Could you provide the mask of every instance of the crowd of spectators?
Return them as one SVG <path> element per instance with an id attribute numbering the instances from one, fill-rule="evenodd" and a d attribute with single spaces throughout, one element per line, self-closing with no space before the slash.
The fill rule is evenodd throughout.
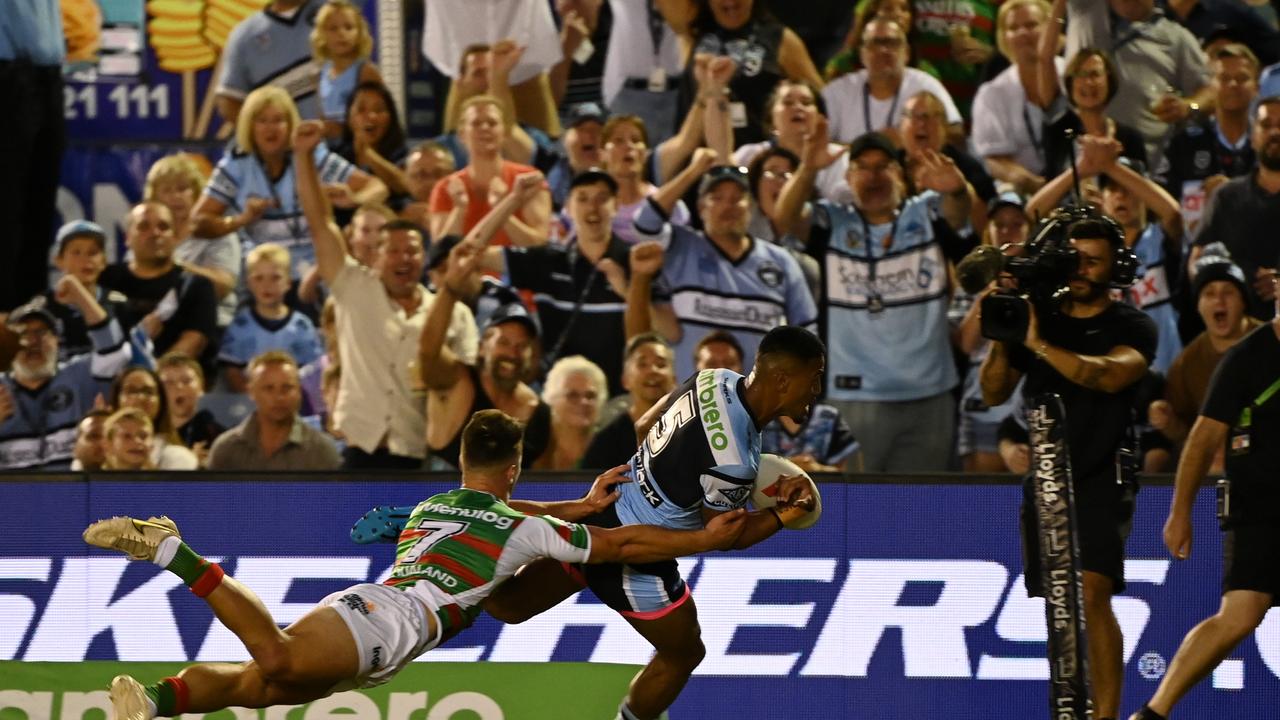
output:
<path id="1" fill-rule="evenodd" d="M 693 371 L 749 368 L 761 336 L 781 323 L 815 330 L 828 346 L 825 397 L 805 422 L 778 421 L 763 429 L 764 451 L 786 455 L 813 472 L 1026 471 L 1026 440 L 1008 427 L 1020 404 L 985 405 L 976 374 L 991 344 L 979 334 L 981 297 L 957 286 L 955 263 L 980 244 L 1016 256 L 1041 219 L 1063 204 L 1090 203 L 1117 222 L 1138 261 L 1136 284 L 1116 296 L 1152 317 L 1160 339 L 1132 421 L 1146 471 L 1171 471 L 1222 353 L 1273 312 L 1280 220 L 1280 70 L 1276 13 L 1249 0 L 957 0 L 945 14 L 925 0 L 852 0 L 845 43 L 801 36 L 758 0 L 519 0 L 503 18 L 458 0 L 428 2 L 423 54 L 451 79 L 442 136 L 410 143 L 372 56 L 376 41 L 358 8 L 345 0 L 274 0 L 231 32 L 218 83 L 218 108 L 233 136 L 209 176 L 185 154 L 163 157 L 147 171 L 144 196 L 123 219 L 126 255 L 108 266 L 109 233 L 91 221 L 72 220 L 42 239 L 62 277 L 49 289 L 6 300 L 3 337 L 18 348 L 0 376 L 0 470 L 446 468 L 457 464 L 461 428 L 473 411 L 496 407 L 526 423 L 525 467 L 603 469 L 626 461 L 636 448 L 635 422 Z"/>

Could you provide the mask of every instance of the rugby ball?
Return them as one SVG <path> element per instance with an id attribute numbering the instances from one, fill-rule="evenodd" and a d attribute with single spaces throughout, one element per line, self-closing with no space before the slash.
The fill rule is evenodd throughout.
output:
<path id="1" fill-rule="evenodd" d="M 776 504 L 777 480 L 783 476 L 799 474 L 809 479 L 816 506 L 812 511 L 786 525 L 788 529 L 807 529 L 817 522 L 822 512 L 822 503 L 820 494 L 816 485 L 804 470 L 788 459 L 772 454 L 761 454 L 757 474 L 752 493 L 752 504 L 757 509 L 771 508 Z"/>

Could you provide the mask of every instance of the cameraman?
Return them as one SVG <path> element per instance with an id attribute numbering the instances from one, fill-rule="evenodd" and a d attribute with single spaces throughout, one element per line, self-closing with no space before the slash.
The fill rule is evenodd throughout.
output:
<path id="1" fill-rule="evenodd" d="M 1116 253 L 1123 250 L 1123 235 L 1115 223 L 1102 218 L 1077 220 L 1067 228 L 1067 239 L 1078 255 L 1078 269 L 1068 283 L 1069 292 L 1059 312 L 1040 320 L 1033 304 L 1022 344 L 995 342 L 982 367 L 980 379 L 985 402 L 992 407 L 1005 401 L 1025 373 L 1024 397 L 1029 401 L 1043 392 L 1060 394 L 1066 413 L 1066 440 L 1075 488 L 1075 509 L 1083 581 L 1089 667 L 1097 719 L 1117 717 L 1122 681 L 1122 636 L 1111 607 L 1111 596 L 1124 588 L 1123 548 L 1132 522 L 1134 487 L 1119 482 L 1116 460 L 1128 437 L 1136 382 L 1144 376 L 1156 350 L 1157 330 L 1151 319 L 1139 309 L 1112 301 L 1110 293 Z M 1028 484 L 1024 486 L 1022 514 L 1026 585 L 1030 596 L 1042 596 L 1035 517 Z"/>
<path id="2" fill-rule="evenodd" d="M 1202 410 L 1191 431 L 1177 470 L 1174 495 L 1163 533 L 1166 548 L 1180 561 L 1189 557 L 1192 540 L 1191 510 L 1195 498 L 1216 453 L 1223 449 L 1230 488 L 1224 508 L 1223 593 L 1219 611 L 1189 631 L 1152 699 L 1130 720 L 1163 720 L 1182 696 L 1223 660 L 1240 641 L 1257 628 L 1280 595 L 1280 492 L 1275 481 L 1276 468 L 1280 466 L 1280 343 L 1280 311 L 1274 320 L 1250 332 L 1228 351 L 1216 369 Z M 1276 273 L 1271 280 L 1280 289 Z"/>

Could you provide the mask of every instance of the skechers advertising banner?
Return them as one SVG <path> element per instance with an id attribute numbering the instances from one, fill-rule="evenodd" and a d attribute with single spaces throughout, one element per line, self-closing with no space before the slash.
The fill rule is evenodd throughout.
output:
<path id="1" fill-rule="evenodd" d="M 812 530 L 783 532 L 751 549 L 682 559 L 699 611 L 706 657 L 670 713 L 672 718 L 991 718 L 1024 720 L 1049 716 L 1044 605 L 1025 596 L 1020 566 L 1017 520 L 1018 486 L 989 484 L 824 484 L 824 516 Z M 167 514 L 177 522 L 187 543 L 256 591 L 279 622 L 290 623 L 335 589 L 386 577 L 393 559 L 392 545 L 355 546 L 347 536 L 352 522 L 375 504 L 411 504 L 455 485 L 437 481 L 188 480 L 120 481 L 94 480 L 0 481 L 0 659 L 0 681 L 0 719 L 79 719 L 106 696 L 87 694 L 118 672 L 134 672 L 151 681 L 173 670 L 145 664 L 247 660 L 242 646 L 174 576 L 153 566 L 84 545 L 79 534 L 90 521 L 110 516 Z M 323 716 L 380 720 L 461 720 L 505 718 L 611 718 L 631 669 L 648 661 L 651 649 L 626 622 L 586 592 L 523 624 L 504 626 L 486 617 L 364 700 L 337 699 L 288 716 L 294 720 Z M 1206 490 L 1195 506 L 1195 544 L 1191 560 L 1173 563 L 1159 539 L 1171 488 L 1150 486 L 1141 492 L 1127 562 L 1128 590 L 1113 601 L 1124 637 L 1124 711 L 1131 712 L 1152 694 L 1185 633 L 1219 606 L 1221 541 Z M 1280 701 L 1280 613 L 1273 612 L 1178 708 L 1177 718 L 1275 719 Z M 587 484 L 528 480 L 516 495 L 535 500 L 580 496 Z M 236 720 L 285 719 L 284 711 L 240 712 Z M 538 693 L 507 692 L 514 676 L 532 679 Z"/>

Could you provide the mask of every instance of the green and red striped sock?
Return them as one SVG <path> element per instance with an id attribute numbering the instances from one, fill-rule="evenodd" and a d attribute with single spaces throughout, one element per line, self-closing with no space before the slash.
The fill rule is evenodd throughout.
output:
<path id="1" fill-rule="evenodd" d="M 199 555 L 175 537 L 164 542 L 177 541 L 177 546 L 172 557 L 165 565 L 165 569 L 177 575 L 197 597 L 205 597 L 220 585 L 225 574 L 218 564 L 210 562 Z"/>
<path id="2" fill-rule="evenodd" d="M 185 682 L 177 677 L 168 677 L 144 689 L 147 696 L 155 705 L 157 717 L 173 717 L 185 713 L 189 705 L 189 691 Z"/>

